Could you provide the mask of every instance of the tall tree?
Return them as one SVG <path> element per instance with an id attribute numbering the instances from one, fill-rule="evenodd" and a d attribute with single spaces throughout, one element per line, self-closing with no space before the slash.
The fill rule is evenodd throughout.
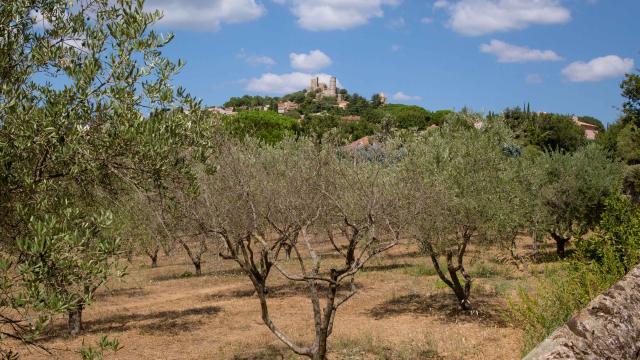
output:
<path id="1" fill-rule="evenodd" d="M 164 59 L 160 51 L 173 37 L 156 33 L 149 27 L 161 17 L 160 13 L 145 13 L 143 1 L 84 0 L 72 2 L 64 0 L 19 0 L 2 3 L 0 7 L 0 188 L 0 245 L 5 264 L 0 275 L 5 285 L 0 310 L 6 323 L 12 324 L 15 330 L 40 328 L 47 318 L 41 318 L 36 325 L 28 324 L 28 318 L 14 318 L 15 310 L 46 312 L 68 312 L 70 333 L 78 333 L 82 328 L 81 315 L 98 287 L 118 270 L 115 258 L 120 252 L 117 223 L 113 221 L 114 200 L 134 188 L 144 190 L 160 186 L 169 178 L 183 176 L 181 153 L 174 151 L 185 129 L 198 126 L 185 117 L 172 118 L 170 108 L 184 106 L 193 114 L 197 113 L 198 103 L 170 85 L 170 79 L 183 65 Z"/>
<path id="2" fill-rule="evenodd" d="M 640 74 L 634 73 L 626 74 L 625 80 L 620 85 L 622 92 L 622 96 L 626 99 L 623 105 L 623 110 L 625 114 L 625 123 L 632 123 L 640 127 Z"/>
<path id="3" fill-rule="evenodd" d="M 460 113 L 438 132 L 430 133 L 410 146 L 408 159 L 403 166 L 404 180 L 412 190 L 408 201 L 414 213 L 409 214 L 411 223 L 411 235 L 431 261 L 439 277 L 453 292 L 461 308 L 466 311 L 472 307 L 470 297 L 473 279 L 465 267 L 465 257 L 470 246 L 497 243 L 503 236 L 511 240 L 521 225 L 504 219 L 513 213 L 522 214 L 518 206 L 524 203 L 519 197 L 518 188 L 513 186 L 514 174 L 511 169 L 516 159 L 503 146 L 511 141 L 509 130 L 499 125 L 488 125 L 479 130 L 464 124 L 474 123 L 481 119 L 472 114 Z"/>
<path id="4" fill-rule="evenodd" d="M 598 224 L 607 198 L 621 188 L 622 182 L 622 165 L 611 160 L 606 153 L 596 144 L 591 144 L 573 153 L 550 152 L 532 160 L 539 169 L 540 206 L 540 211 L 544 214 L 546 230 L 556 242 L 558 256 L 565 257 L 565 246 L 574 237 L 584 234 Z"/>

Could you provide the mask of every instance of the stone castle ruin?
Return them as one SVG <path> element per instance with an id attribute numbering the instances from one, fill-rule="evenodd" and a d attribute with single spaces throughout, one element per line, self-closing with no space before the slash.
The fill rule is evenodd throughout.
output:
<path id="1" fill-rule="evenodd" d="M 340 89 L 337 86 L 337 81 L 336 77 L 331 77 L 328 85 L 324 83 L 320 82 L 320 77 L 316 77 L 311 79 L 310 83 L 310 87 L 308 89 L 309 92 L 318 92 L 318 97 L 332 97 L 337 99 L 337 101 L 342 101 L 342 96 L 339 92 Z"/>

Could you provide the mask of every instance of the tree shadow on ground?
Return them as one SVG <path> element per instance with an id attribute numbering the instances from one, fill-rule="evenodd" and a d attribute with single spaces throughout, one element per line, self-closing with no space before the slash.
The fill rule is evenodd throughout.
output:
<path id="1" fill-rule="evenodd" d="M 211 276 L 234 277 L 244 275 L 243 269 L 228 269 L 216 270 L 205 272 L 199 277 L 196 277 L 193 273 L 194 268 L 185 268 L 185 271 L 180 273 L 172 273 L 156 275 L 151 278 L 151 281 L 158 282 L 166 281 L 171 280 L 182 279 L 201 278 Z"/>
<path id="2" fill-rule="evenodd" d="M 365 273 L 368 272 L 375 272 L 393 270 L 398 269 L 402 269 L 411 268 L 415 266 L 414 264 L 400 263 L 402 264 L 389 264 L 373 265 L 369 265 L 362 268 L 361 272 Z"/>
<path id="3" fill-rule="evenodd" d="M 535 253 L 530 256 L 531 262 L 535 264 L 542 264 L 553 263 L 561 261 L 554 247 L 554 250 L 550 251 L 539 251 Z M 567 258 L 572 256 L 575 252 L 575 249 L 567 249 L 565 253 Z"/>
<path id="4" fill-rule="evenodd" d="M 142 335 L 148 334 L 159 335 L 176 335 L 182 332 L 187 332 L 196 330 L 204 324 L 203 320 L 205 316 L 215 315 L 221 312 L 222 308 L 218 306 L 207 306 L 205 307 L 153 312 L 144 314 L 134 314 L 126 312 L 115 314 L 97 319 L 84 322 L 84 334 L 115 333 L 138 329 Z M 65 326 L 61 324 L 51 329 L 44 341 L 50 340 L 58 336 L 67 336 Z"/>
<path id="5" fill-rule="evenodd" d="M 94 297 L 94 301 L 96 300 L 114 297 L 121 296 L 125 296 L 128 298 L 134 298 L 144 296 L 150 293 L 149 291 L 144 289 L 140 287 L 131 287 L 133 288 L 111 289 L 106 289 L 98 293 Z"/>
<path id="6" fill-rule="evenodd" d="M 291 354 L 291 351 L 285 348 L 271 345 L 267 345 L 264 349 L 255 351 L 251 353 L 247 354 L 234 355 L 233 360 L 283 360 L 288 358 L 287 356 Z"/>
<path id="7" fill-rule="evenodd" d="M 460 309 L 454 294 L 442 293 L 431 294 L 427 296 L 413 293 L 394 298 L 376 306 L 370 310 L 369 315 L 375 319 L 379 320 L 385 318 L 411 314 L 418 315 L 435 316 L 441 321 L 445 323 L 453 323 L 468 322 L 477 323 L 488 326 L 506 327 L 508 324 L 503 314 L 503 309 L 497 302 L 481 292 L 476 292 L 475 297 L 472 292 L 471 302 L 474 310 L 464 311 Z"/>
<path id="8" fill-rule="evenodd" d="M 298 296 L 306 297 L 308 294 L 308 288 L 306 283 L 300 282 L 296 282 L 292 283 L 289 283 L 267 286 L 268 291 L 267 298 L 270 299 L 281 299 Z M 252 297 L 256 296 L 254 287 L 247 287 L 244 288 L 205 295 L 201 297 L 204 301 L 216 301 L 238 299 Z M 323 283 L 317 283 L 319 295 L 322 299 L 328 292 L 328 286 Z M 338 290 L 338 296 L 345 296 L 350 290 L 346 284 Z M 359 292 L 364 289 L 363 284 L 357 281 L 356 280 L 355 284 Z"/>

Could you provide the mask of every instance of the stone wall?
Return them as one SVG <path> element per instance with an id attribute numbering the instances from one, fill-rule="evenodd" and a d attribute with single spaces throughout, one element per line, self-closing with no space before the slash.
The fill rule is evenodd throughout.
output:
<path id="1" fill-rule="evenodd" d="M 583 310 L 552 334 L 528 355 L 524 360 L 557 359 L 611 359 L 622 360 L 627 359 L 640 360 L 640 267 L 637 267 L 605 293 L 597 297 Z"/>

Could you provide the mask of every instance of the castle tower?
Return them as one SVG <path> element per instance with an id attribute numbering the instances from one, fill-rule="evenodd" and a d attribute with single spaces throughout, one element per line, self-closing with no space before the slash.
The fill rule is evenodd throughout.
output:
<path id="1" fill-rule="evenodd" d="M 337 80 L 335 76 L 332 76 L 330 80 L 329 90 L 330 90 L 332 94 L 337 94 Z"/>
<path id="2" fill-rule="evenodd" d="M 315 77 L 317 78 L 312 78 L 310 84 L 310 91 L 314 91 L 318 89 L 319 87 L 319 77 Z"/>

